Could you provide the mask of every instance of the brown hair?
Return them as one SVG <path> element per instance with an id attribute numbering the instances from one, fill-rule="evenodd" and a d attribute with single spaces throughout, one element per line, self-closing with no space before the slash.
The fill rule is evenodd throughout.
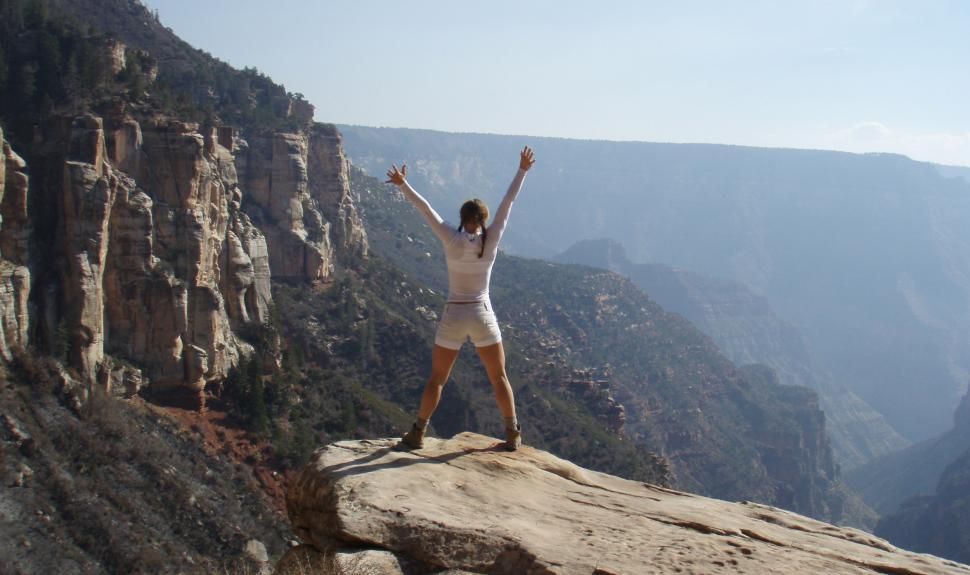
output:
<path id="1" fill-rule="evenodd" d="M 487 239 L 487 230 L 485 223 L 489 216 L 489 211 L 485 203 L 481 200 L 476 198 L 465 202 L 460 209 L 460 223 L 458 227 L 459 232 L 463 229 L 465 223 L 477 222 L 482 231 L 482 246 L 479 254 L 479 258 L 483 257 L 485 246 Z"/>

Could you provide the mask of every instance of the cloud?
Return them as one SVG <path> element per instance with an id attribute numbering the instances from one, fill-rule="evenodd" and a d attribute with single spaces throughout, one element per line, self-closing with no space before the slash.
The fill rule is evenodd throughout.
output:
<path id="1" fill-rule="evenodd" d="M 970 166 L 970 131 L 964 132 L 909 133 L 894 130 L 882 123 L 875 121 L 864 121 L 828 134 L 826 138 L 826 146 L 835 149 L 860 153 L 875 152 L 903 154 L 917 160 L 946 164 Z"/>

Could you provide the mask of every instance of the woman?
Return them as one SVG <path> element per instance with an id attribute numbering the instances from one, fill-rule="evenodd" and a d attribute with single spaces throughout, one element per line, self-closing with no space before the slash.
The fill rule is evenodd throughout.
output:
<path id="1" fill-rule="evenodd" d="M 430 418 L 440 400 L 443 386 L 447 380 L 463 343 L 470 337 L 485 367 L 500 410 L 505 420 L 506 449 L 513 451 L 521 445 L 521 432 L 516 416 L 513 394 L 505 368 L 505 355 L 500 330 L 489 299 L 489 285 L 491 272 L 514 199 L 520 190 L 526 173 L 535 162 L 533 151 L 527 145 L 521 153 L 519 169 L 499 206 L 493 224 L 486 226 L 489 214 L 484 202 L 477 199 L 466 201 L 460 208 L 460 223 L 456 228 L 445 222 L 429 203 L 412 188 L 406 180 L 407 168 L 403 164 L 400 170 L 394 165 L 387 173 L 387 183 L 394 183 L 424 217 L 444 247 L 449 281 L 449 295 L 436 335 L 432 356 L 431 374 L 424 390 L 416 421 L 402 439 L 401 447 L 415 449 L 423 447 L 424 434 Z"/>

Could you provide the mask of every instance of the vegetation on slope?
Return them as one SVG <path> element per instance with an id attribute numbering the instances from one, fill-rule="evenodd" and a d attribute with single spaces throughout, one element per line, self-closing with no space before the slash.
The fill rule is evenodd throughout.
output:
<path id="1" fill-rule="evenodd" d="M 273 508 L 245 468 L 226 455 L 205 452 L 193 436 L 145 404 L 123 401 L 97 392 L 81 404 L 63 384 L 66 373 L 52 361 L 22 352 L 0 382 L 0 473 L 0 501 L 6 520 L 0 523 L 0 551 L 5 567 L 17 572 L 72 573 L 185 573 L 208 567 L 217 570 L 238 560 L 248 540 L 260 540 L 273 555 L 282 552 L 289 530 L 279 510 Z"/>

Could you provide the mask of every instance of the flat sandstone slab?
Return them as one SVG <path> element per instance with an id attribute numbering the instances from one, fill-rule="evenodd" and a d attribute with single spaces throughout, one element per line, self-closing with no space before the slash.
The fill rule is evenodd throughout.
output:
<path id="1" fill-rule="evenodd" d="M 294 530 L 301 538 L 323 549 L 334 539 L 349 545 L 381 547 L 438 566 L 485 573 L 547 574 L 601 574 L 695 573 L 700 574 L 735 573 L 955 574 L 970 575 L 970 567 L 931 556 L 904 551 L 863 531 L 837 527 L 765 505 L 727 502 L 669 490 L 588 470 L 526 445 L 515 453 L 504 452 L 496 439 L 465 432 L 447 440 L 427 439 L 425 448 L 414 452 L 395 452 L 392 439 L 337 442 L 320 450 L 287 490 L 287 508 Z"/>

